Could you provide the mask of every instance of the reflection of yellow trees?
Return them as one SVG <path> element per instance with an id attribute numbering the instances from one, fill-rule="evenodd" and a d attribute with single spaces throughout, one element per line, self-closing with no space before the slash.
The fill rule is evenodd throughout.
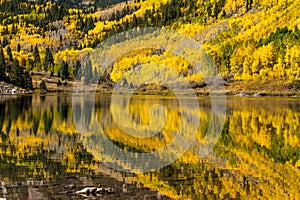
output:
<path id="1" fill-rule="evenodd" d="M 104 131 L 111 140 L 117 141 L 130 147 L 132 146 L 143 151 L 151 151 L 160 149 L 170 143 L 173 139 L 176 133 L 183 135 L 187 133 L 186 138 L 191 137 L 187 134 L 191 134 L 195 133 L 198 140 L 202 141 L 205 135 L 205 132 L 208 127 L 207 123 L 210 117 L 202 108 L 200 112 L 195 108 L 189 108 L 188 106 L 179 108 L 178 102 L 173 98 L 158 99 L 150 97 L 146 98 L 141 98 L 137 97 L 130 100 L 130 105 L 117 103 L 111 105 L 113 114 L 115 117 L 114 121 L 106 127 Z M 130 131 L 134 131 L 140 125 L 142 129 L 150 131 L 153 137 L 141 139 L 130 136 Z M 162 106 L 165 114 L 160 113 L 158 114 L 152 113 L 151 106 L 158 104 Z M 128 109 L 131 119 L 127 119 L 126 115 L 120 114 L 126 110 Z M 122 130 L 119 125 L 129 129 Z M 197 119 L 199 122 L 199 127 L 197 127 Z M 125 132 L 129 130 L 129 134 Z M 100 110 L 96 112 L 102 112 Z M 154 122 L 150 121 L 154 119 Z M 106 121 L 111 121 L 107 119 Z"/>
<path id="2" fill-rule="evenodd" d="M 298 134 L 299 126 L 299 113 L 292 109 L 289 105 L 293 105 L 293 100 L 287 101 L 282 101 L 279 99 L 263 99 L 259 101 L 249 99 L 243 100 L 230 99 L 228 105 L 230 114 L 227 120 L 228 128 L 228 136 L 233 141 L 231 142 L 222 135 L 216 147 L 216 156 L 220 156 L 227 160 L 226 165 L 222 166 L 211 166 L 204 160 L 200 159 L 196 152 L 192 150 L 187 152 L 172 166 L 179 171 L 169 173 L 174 174 L 174 180 L 178 180 L 175 185 L 164 184 L 171 181 L 169 175 L 156 173 L 148 174 L 138 174 L 139 180 L 148 186 L 177 199 L 224 198 L 275 198 L 277 197 L 288 198 L 286 190 L 293 197 L 298 198 L 299 169 L 294 167 L 299 161 L 300 156 L 298 148 L 300 143 Z M 170 139 L 153 137 L 150 139 L 139 139 L 129 136 L 123 132 L 115 125 L 106 128 L 106 133 L 112 140 L 116 140 L 120 143 L 125 145 L 124 149 L 137 149 L 141 151 L 150 151 L 160 148 L 169 143 Z M 161 102 L 157 100 L 147 101 L 138 98 L 133 100 L 129 106 L 129 110 L 134 122 L 138 122 L 142 125 L 148 125 L 152 119 L 149 116 L 149 109 L 152 104 Z M 202 110 L 196 114 L 192 108 L 189 113 L 199 117 L 201 125 L 197 133 L 198 141 L 202 142 L 210 117 L 207 110 Z M 176 109 L 170 109 L 166 106 L 169 118 L 165 121 L 170 122 L 179 121 L 181 117 Z M 167 123 L 162 132 L 163 135 L 168 135 L 168 130 L 176 130 L 178 127 L 178 123 Z M 113 104 L 115 113 L 125 108 L 120 104 Z M 279 135 L 282 141 L 283 146 L 276 142 Z M 176 166 L 185 163 L 187 166 L 183 168 Z M 169 104 L 172 105 L 172 100 L 168 100 Z M 192 172 L 184 171 L 189 168 Z M 204 166 L 197 168 L 197 165 Z M 188 120 L 184 123 L 189 124 Z"/>
<path id="3" fill-rule="evenodd" d="M 0 156 L 3 162 L 8 162 L 14 161 L 10 164 L 16 167 L 21 167 L 28 168 L 32 175 L 46 178 L 50 178 L 56 175 L 66 172 L 78 172 L 82 169 L 93 169 L 93 160 L 90 155 L 84 153 L 83 147 L 77 144 L 76 128 L 73 122 L 73 115 L 69 102 L 65 102 L 65 107 L 58 104 L 57 96 L 48 96 L 44 97 L 34 96 L 31 103 L 35 106 L 30 106 L 28 110 L 23 110 L 16 105 L 11 104 L 19 109 L 13 110 L 9 106 L 4 109 L 5 116 L 2 125 L 0 144 Z M 60 102 L 65 101 L 67 97 L 62 97 Z"/>
<path id="4" fill-rule="evenodd" d="M 285 143 L 293 147 L 297 147 L 300 143 L 300 139 L 297 134 L 299 127 L 299 114 L 295 113 L 292 109 L 283 109 L 276 107 L 276 101 L 284 105 L 284 103 L 279 100 L 272 100 L 274 105 L 270 104 L 266 101 L 264 101 L 263 108 L 261 108 L 262 104 L 256 103 L 254 100 L 249 102 L 258 109 L 251 109 L 250 112 L 244 108 L 234 111 L 230 120 L 230 132 L 234 132 L 237 134 L 233 134 L 233 138 L 239 138 L 242 140 L 236 139 L 235 143 L 236 142 L 242 142 L 246 144 L 250 142 L 249 139 L 254 141 L 263 146 L 270 148 L 270 142 L 274 135 L 283 135 L 285 140 L 284 144 Z M 270 112 L 269 106 L 273 108 Z M 246 104 L 241 104 L 246 107 Z M 244 102 L 247 103 L 247 101 Z"/>
<path id="5" fill-rule="evenodd" d="M 146 148 L 148 152 L 149 151 L 162 148 L 170 142 L 173 138 L 175 133 L 174 131 L 177 131 L 179 126 L 180 116 L 178 108 L 165 107 L 166 117 L 164 121 L 164 115 L 158 115 L 152 116 L 156 123 L 151 123 L 151 115 L 150 111 L 151 105 L 159 104 L 162 101 L 154 99 L 150 100 L 141 98 L 143 99 L 133 99 L 129 107 L 129 112 L 132 117 L 133 123 L 130 123 L 126 118 L 122 120 L 124 116 L 119 117 L 118 119 L 123 121 L 118 121 L 114 122 L 114 128 L 107 127 L 107 133 L 111 139 L 124 142 L 125 145 L 137 147 L 140 149 Z M 118 128 L 118 124 L 122 124 L 122 126 L 128 127 L 132 126 L 132 131 L 135 131 L 134 125 L 147 126 L 151 125 L 149 130 L 153 132 L 157 136 L 149 138 L 143 139 L 138 139 L 130 136 L 130 133 L 124 132 Z M 127 108 L 123 105 L 117 104 L 112 104 L 114 115 L 118 115 L 119 112 L 123 112 Z M 159 124 L 160 121 L 165 122 L 166 120 L 165 124 Z M 127 122 L 127 125 L 123 124 Z M 159 129 L 162 128 L 162 130 Z"/>
<path id="6" fill-rule="evenodd" d="M 300 144 L 299 132 L 300 116 L 296 99 L 281 99 L 277 98 L 245 99 L 228 98 L 228 115 L 224 130 L 212 154 L 202 160 L 192 147 L 178 161 L 156 172 L 137 175 L 139 180 L 147 186 L 177 199 L 232 198 L 270 199 L 279 198 L 284 199 L 299 198 L 300 156 L 299 148 Z M 47 157 L 62 163 L 66 171 L 74 172 L 87 168 L 92 169 L 96 167 L 92 163 L 103 156 L 114 162 L 117 158 L 113 155 L 94 152 L 95 159 L 88 154 L 83 154 L 83 147 L 75 136 L 76 130 L 73 119 L 74 109 L 63 107 L 63 104 L 70 105 L 66 98 L 61 98 L 59 104 L 55 103 L 58 97 L 48 96 L 44 100 L 40 98 L 32 98 L 35 106 L 21 113 L 15 117 L 8 115 L 2 124 L 3 135 L 0 139 L 1 144 L 14 143 L 15 150 L 1 146 L 0 157 L 8 159 L 4 156 L 17 156 L 16 165 L 29 167 L 38 175 L 49 177 L 54 175 L 50 173 L 39 171 L 46 163 L 41 159 L 35 159 L 42 149 L 47 150 Z M 193 108 L 179 108 L 178 102 L 173 98 L 135 97 L 130 100 L 130 104 L 113 102 L 109 104 L 106 97 L 101 96 L 98 100 L 101 106 L 92 107 L 91 111 L 80 115 L 91 119 L 91 124 L 97 121 L 103 124 L 105 134 L 122 148 L 130 151 L 149 152 L 162 148 L 170 143 L 174 136 L 174 131 L 178 130 L 181 120 L 184 127 L 190 126 L 192 119 L 200 118 L 200 126 L 196 135 L 197 141 L 202 142 L 210 119 L 210 102 L 203 98 L 199 99 L 200 111 Z M 151 125 L 151 111 L 151 106 L 157 104 L 164 106 L 166 117 L 161 133 L 150 138 L 140 139 L 133 137 L 121 130 L 110 114 L 114 111 L 116 116 L 123 116 L 121 111 L 128 108 L 132 121 L 141 126 Z M 129 127 L 133 125 L 126 120 L 122 120 L 123 125 Z M 87 130 L 83 135 L 93 138 L 93 134 Z M 53 120 L 51 128 L 44 125 L 49 122 Z M 211 165 L 212 160 L 221 164 Z M 156 132 L 160 125 L 152 127 Z M 131 165 L 125 163 L 123 168 L 127 168 Z M 83 109 L 87 102 L 80 104 Z M 180 114 L 181 109 L 187 114 Z M 9 134 L 4 133 L 10 128 Z M 37 129 L 35 134 L 33 127 Z M 53 149 L 58 150 L 54 154 Z M 92 116 L 85 116 L 87 113 Z M 163 120 L 162 116 L 158 120 Z"/>
<path id="7" fill-rule="evenodd" d="M 179 199 L 197 199 L 202 195 L 211 198 L 272 198 L 299 198 L 298 188 L 300 170 L 294 166 L 299 162 L 300 155 L 298 149 L 300 144 L 299 131 L 299 113 L 294 110 L 289 108 L 289 103 L 278 99 L 266 99 L 258 102 L 254 100 L 247 100 L 229 101 L 229 108 L 232 111 L 228 120 L 228 128 L 229 134 L 234 142 L 232 145 L 221 138 L 216 148 L 221 149 L 219 154 L 228 160 L 226 167 L 216 166 L 210 168 L 206 166 L 200 170 L 193 165 L 203 161 L 196 155 L 191 152 L 186 152 L 177 163 L 187 163 L 193 170 L 193 181 L 177 183 L 172 190 L 169 185 L 163 186 L 161 180 L 168 180 L 167 176 L 157 174 L 153 173 L 152 176 L 158 176 L 158 181 L 150 184 L 150 178 L 143 175 L 139 176 L 141 181 L 144 181 L 153 188 L 163 191 L 167 188 L 170 190 L 164 192 Z M 282 136 L 284 146 L 276 146 L 275 139 L 276 135 Z M 280 158 L 276 158 L 277 154 L 269 153 L 278 151 L 284 155 Z M 188 184 L 192 184 L 187 188 L 180 188 L 177 184 L 183 187 Z M 202 175 L 203 169 L 209 178 L 205 179 L 206 175 Z M 195 188 L 195 191 L 189 192 L 190 187 Z M 290 158 L 288 151 L 294 152 Z M 175 195 L 174 190 L 178 192 L 179 196 Z M 188 174 L 183 175 L 188 179 Z M 294 158 L 297 158 L 296 163 Z"/>

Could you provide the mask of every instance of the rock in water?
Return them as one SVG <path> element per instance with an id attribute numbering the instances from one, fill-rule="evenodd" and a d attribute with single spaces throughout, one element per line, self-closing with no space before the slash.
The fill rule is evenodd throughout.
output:
<path id="1" fill-rule="evenodd" d="M 249 96 L 249 95 L 243 92 L 240 93 L 234 96 L 242 97 L 246 97 Z"/>
<path id="2" fill-rule="evenodd" d="M 88 195 L 89 194 L 96 193 L 97 189 L 96 187 L 87 187 L 79 191 L 74 192 L 77 194 L 87 194 Z"/>

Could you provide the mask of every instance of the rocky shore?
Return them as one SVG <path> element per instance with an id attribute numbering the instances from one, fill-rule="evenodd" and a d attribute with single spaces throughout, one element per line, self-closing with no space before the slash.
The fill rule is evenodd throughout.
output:
<path id="1" fill-rule="evenodd" d="M 282 80 L 280 81 L 263 81 L 255 82 L 233 81 L 224 81 L 224 87 L 220 87 L 219 91 L 215 86 L 213 91 L 210 90 L 211 88 L 205 84 L 201 84 L 202 82 L 197 83 L 193 83 L 189 86 L 192 87 L 194 91 L 194 95 L 200 96 L 219 95 L 237 96 L 242 97 L 250 96 L 254 97 L 273 96 L 300 97 L 300 81 L 296 81 L 292 83 L 288 84 Z M 34 76 L 33 79 L 34 87 L 33 91 L 28 91 L 21 88 L 4 82 L 0 82 L 0 94 L 21 94 L 59 92 L 69 93 L 70 92 L 87 92 L 112 93 L 114 90 L 115 84 L 106 82 L 98 85 L 97 84 L 85 85 L 79 82 L 71 81 L 65 81 L 64 84 L 57 84 L 58 79 L 48 78 L 46 79 L 39 76 Z M 152 84 L 146 85 L 146 84 L 137 88 L 132 88 L 129 86 L 125 86 L 123 91 L 122 87 L 117 90 L 121 93 L 126 93 L 126 91 L 134 91 L 134 94 L 139 95 L 172 95 L 173 91 L 166 87 Z M 43 89 L 39 88 L 40 80 L 44 80 L 47 88 Z M 182 90 L 184 95 L 187 91 L 180 87 L 178 87 L 178 91 Z"/>
<path id="2" fill-rule="evenodd" d="M 25 94 L 31 94 L 32 92 L 33 91 L 26 90 L 19 87 L 15 86 L 14 85 L 3 82 L 0 82 L 0 95 L 8 95 Z"/>
<path id="3" fill-rule="evenodd" d="M 141 199 L 150 200 L 170 200 L 172 199 L 157 191 L 153 191 L 138 184 L 134 183 L 125 183 L 123 182 L 102 174 L 95 174 L 91 176 L 88 176 L 76 174 L 70 174 L 63 177 L 62 176 L 46 180 L 30 178 L 23 180 L 8 182 L 0 180 L 0 199 L 10 200 L 17 199 L 63 199 L 67 200 L 76 199 L 100 199 L 123 200 L 137 200 Z"/>

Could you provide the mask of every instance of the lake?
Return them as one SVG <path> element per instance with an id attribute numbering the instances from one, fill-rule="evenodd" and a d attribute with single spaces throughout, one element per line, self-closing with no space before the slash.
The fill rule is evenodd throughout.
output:
<path id="1" fill-rule="evenodd" d="M 0 96 L 0 126 L 1 130 L 0 145 L 0 198 L 14 199 L 143 199 L 300 199 L 300 98 L 258 97 L 233 97 L 221 98 L 176 96 L 138 96 L 99 94 L 46 94 L 48 95 Z M 92 194 L 77 195 L 75 192 L 89 186 L 112 188 L 114 192 L 100 195 Z"/>

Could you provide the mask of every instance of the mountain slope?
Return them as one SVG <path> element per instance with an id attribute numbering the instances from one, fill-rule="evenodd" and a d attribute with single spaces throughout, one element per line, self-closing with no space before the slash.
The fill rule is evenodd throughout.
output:
<path id="1" fill-rule="evenodd" d="M 151 0 L 127 2 L 107 8 L 103 7 L 108 5 L 105 1 L 93 2 L 89 5 L 76 4 L 68 5 L 63 2 L 29 2 L 17 0 L 2 1 L 0 6 L 1 34 L 1 44 L 4 49 L 2 63 L 3 69 L 0 73 L 2 80 L 16 84 L 25 85 L 13 81 L 14 72 L 13 68 L 22 68 L 27 71 L 42 71 L 60 77 L 64 80 L 79 80 L 83 77 L 86 65 L 84 57 L 103 41 L 113 35 L 137 27 L 163 27 L 176 30 L 185 35 L 195 38 L 212 57 L 216 66 L 223 76 L 230 77 L 237 81 L 260 82 L 271 80 L 279 80 L 283 83 L 298 88 L 300 69 L 300 33 L 299 29 L 300 1 L 282 0 L 275 1 L 265 0 L 261 1 L 243 0 L 217 0 L 213 1 L 161 0 L 157 1 Z M 132 53 L 119 60 L 113 67 L 113 71 L 121 71 L 118 76 L 122 76 L 129 70 L 133 68 L 137 60 L 143 60 L 144 64 L 148 63 L 155 58 L 160 62 L 180 72 L 186 61 L 180 59 L 176 62 L 171 62 L 174 56 L 167 53 L 159 54 L 146 50 Z M 101 66 L 93 66 L 92 75 L 95 82 L 99 81 L 101 76 L 108 76 L 101 71 Z M 193 74 L 185 74 L 187 80 L 201 80 L 203 76 L 199 73 Z M 46 61 L 46 48 L 52 55 L 53 59 Z M 128 65 L 125 70 L 120 68 L 120 63 Z M 64 66 L 68 73 L 62 76 Z M 116 81 L 112 74 L 109 78 Z"/>

